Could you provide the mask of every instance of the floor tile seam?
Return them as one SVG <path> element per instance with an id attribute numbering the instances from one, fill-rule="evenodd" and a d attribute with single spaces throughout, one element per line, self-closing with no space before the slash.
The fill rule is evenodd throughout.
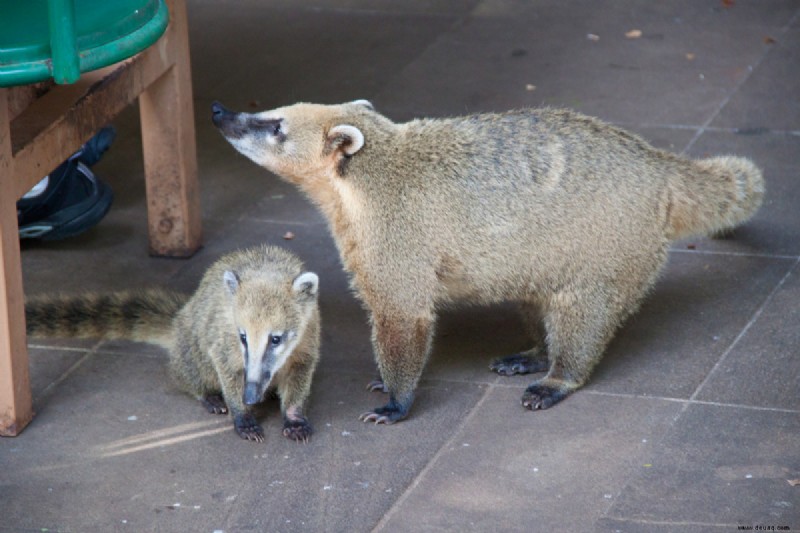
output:
<path id="1" fill-rule="evenodd" d="M 46 343 L 42 344 L 34 343 L 28 343 L 27 345 L 28 349 L 38 349 L 54 351 L 54 350 L 72 352 L 88 352 L 92 350 L 92 347 L 75 347 L 69 346 L 51 345 Z"/>
<path id="2" fill-rule="evenodd" d="M 20 528 L 16 526 L 5 526 L 0 523 L 0 532 L 5 531 L 9 531 L 13 533 L 42 533 L 42 531 L 48 531 L 54 533 L 59 533 L 69 531 L 64 529 L 54 529 L 32 528 Z"/>
<path id="3" fill-rule="evenodd" d="M 152 358 L 161 358 L 160 354 L 154 352 L 152 353 L 145 351 L 138 351 L 134 349 L 129 350 L 123 349 L 106 349 L 101 345 L 106 340 L 101 340 L 98 345 L 87 348 L 42 344 L 28 344 L 28 349 L 32 348 L 40 350 L 54 351 L 77 352 L 81 353 L 93 351 L 98 354 L 119 355 L 133 355 Z M 143 340 L 141 344 L 152 346 L 154 345 Z"/>
<path id="4" fill-rule="evenodd" d="M 609 518 L 614 519 L 608 515 L 614 508 L 622 495 L 631 485 L 634 480 L 642 475 L 641 467 L 643 463 L 647 463 L 649 458 L 653 456 L 663 443 L 685 411 L 685 408 L 680 408 L 666 425 L 662 434 L 657 436 L 654 441 L 648 443 L 646 448 L 640 452 L 636 452 L 625 462 L 620 465 L 620 473 L 621 483 L 615 493 L 611 494 L 598 520 L 605 518 Z"/>
<path id="5" fill-rule="evenodd" d="M 106 340 L 100 339 L 88 349 L 58 347 L 36 346 L 39 348 L 50 350 L 62 350 L 76 352 L 81 352 L 84 354 L 58 377 L 45 386 L 37 397 L 36 401 L 39 402 L 45 401 L 53 392 L 55 388 L 67 379 L 82 366 L 88 360 L 98 355 L 102 357 L 106 355 L 133 355 L 149 357 L 155 360 L 158 356 L 155 354 L 133 354 L 125 352 L 121 352 L 111 351 L 107 352 L 100 349 Z"/>
<path id="6" fill-rule="evenodd" d="M 694 526 L 707 527 L 730 528 L 734 530 L 741 524 L 721 523 L 690 521 L 651 520 L 647 519 L 630 518 L 624 517 L 616 517 L 604 516 L 603 518 L 613 521 L 646 525 L 651 525 L 655 526 L 659 525 L 670 526 Z"/>
<path id="7" fill-rule="evenodd" d="M 800 409 L 792 409 L 776 407 L 770 407 L 751 405 L 709 401 L 709 400 L 696 400 L 682 398 L 641 394 L 617 393 L 605 391 L 585 390 L 577 393 L 623 398 L 643 400 L 653 400 L 666 402 L 679 403 L 684 405 L 683 411 L 687 408 L 694 405 L 700 405 L 716 407 L 739 409 L 751 411 L 770 412 L 790 414 L 800 414 Z"/>
<path id="8" fill-rule="evenodd" d="M 485 381 L 464 379 L 455 379 L 424 377 L 420 380 L 420 384 L 435 383 L 453 384 L 466 385 L 476 385 L 480 386 L 496 384 L 496 380 L 499 376 L 493 375 L 487 368 L 487 377 Z M 363 371 L 332 368 L 324 371 L 330 375 L 345 375 L 350 376 L 369 375 L 368 380 L 375 377 L 373 372 L 367 370 Z"/>
<path id="9" fill-rule="evenodd" d="M 623 128 L 637 128 L 662 129 L 684 131 L 696 131 L 702 128 L 702 125 L 675 124 L 657 123 L 615 121 L 611 121 L 612 124 Z M 729 133 L 747 136 L 750 128 L 707 126 L 704 131 L 712 133 Z M 763 132 L 759 131 L 759 136 L 765 135 L 788 136 L 800 136 L 800 129 L 796 130 L 779 130 L 766 128 Z"/>
<path id="10" fill-rule="evenodd" d="M 268 218 L 261 218 L 257 215 L 253 215 L 248 213 L 240 213 L 239 216 L 233 219 L 222 216 L 212 216 L 203 218 L 203 225 L 211 227 L 215 229 L 206 233 L 206 237 L 219 233 L 224 233 L 223 228 L 240 224 L 247 221 L 258 222 L 264 224 L 272 224 L 290 226 L 314 227 L 327 225 L 326 221 L 310 222 L 306 222 L 294 220 L 287 220 Z"/>
<path id="11" fill-rule="evenodd" d="M 450 13 L 434 13 L 423 11 L 413 11 L 404 12 L 376 9 L 352 8 L 343 8 L 320 6 L 309 6 L 306 10 L 317 13 L 332 13 L 344 15 L 357 14 L 382 16 L 403 17 L 436 18 L 455 18 L 462 15 Z"/>
<path id="12" fill-rule="evenodd" d="M 740 90 L 753 76 L 759 67 L 774 48 L 775 47 L 767 47 L 761 55 L 756 60 L 753 64 L 748 66 L 747 73 L 733 88 L 728 94 L 723 97 L 720 103 L 690 140 L 681 153 L 686 155 L 699 139 L 722 112 L 731 100 Z M 778 38 L 779 39 L 787 33 L 798 16 L 798 11 L 780 31 Z"/>
<path id="13" fill-rule="evenodd" d="M 800 414 L 800 409 L 791 409 L 719 402 L 715 402 L 707 400 L 694 400 L 683 398 L 642 394 L 618 393 L 606 391 L 590 390 L 583 390 L 576 393 L 636 399 L 642 399 L 680 403 L 687 405 L 704 405 L 733 408 L 757 411 L 764 411 L 794 414 Z M 420 383 L 434 383 L 465 385 L 489 386 L 506 389 L 521 389 L 526 387 L 527 383 L 508 383 L 503 381 L 503 376 L 495 376 L 494 379 L 488 377 L 486 381 L 463 380 L 435 378 L 423 378 Z M 364 372 L 332 369 L 329 375 L 347 375 L 352 376 L 369 374 L 369 372 Z"/>
<path id="14" fill-rule="evenodd" d="M 737 127 L 718 127 L 710 126 L 704 129 L 706 132 L 717 133 L 731 133 L 743 136 L 753 136 L 756 134 L 748 133 L 754 129 L 745 127 L 741 128 Z M 759 128 L 757 136 L 767 136 L 771 135 L 778 136 L 800 136 L 800 130 L 789 129 L 789 130 L 764 128 L 763 132 Z"/>
<path id="15" fill-rule="evenodd" d="M 467 19 L 471 18 L 474 11 L 480 2 L 475 2 L 475 5 L 465 13 L 456 15 L 450 15 L 453 21 L 447 28 L 439 32 L 434 38 L 430 40 L 426 46 L 400 68 L 396 70 L 395 74 L 387 79 L 384 84 L 378 86 L 370 97 L 371 101 L 380 100 L 380 95 L 385 91 L 396 86 L 396 80 L 401 79 L 409 68 L 416 64 L 418 60 L 424 56 L 435 46 L 453 32 L 466 24 Z"/>
<path id="16" fill-rule="evenodd" d="M 92 350 L 89 350 L 58 377 L 55 379 L 42 389 L 42 391 L 38 396 L 38 400 L 41 401 L 49 397 L 53 390 L 76 371 L 89 359 L 96 353 Z"/>
<path id="17" fill-rule="evenodd" d="M 705 255 L 716 255 L 734 257 L 762 258 L 773 259 L 797 261 L 800 257 L 800 255 L 774 254 L 752 252 L 738 252 L 728 251 L 706 250 L 692 250 L 676 248 L 667 249 L 669 253 L 675 253 Z"/>
<path id="18" fill-rule="evenodd" d="M 453 432 L 451 437 L 445 441 L 428 461 L 402 493 L 399 498 L 395 501 L 371 530 L 373 533 L 384 529 L 391 519 L 404 503 L 427 476 L 427 475 L 439 461 L 439 460 L 454 444 L 458 440 L 467 424 L 475 417 L 477 412 L 487 400 L 494 389 L 494 384 L 488 384 L 485 388 L 483 395 L 479 399 L 471 408 L 467 415 L 462 418 L 461 422 Z"/>
<path id="19" fill-rule="evenodd" d="M 164 348 L 164 354 L 152 353 L 141 351 L 114 350 L 116 349 L 106 350 L 101 347 L 95 353 L 103 357 L 107 355 L 116 357 L 123 356 L 133 356 L 139 358 L 145 358 L 155 360 L 163 360 L 168 353 L 168 349 Z"/>
<path id="20" fill-rule="evenodd" d="M 237 224 L 246 221 L 252 221 L 262 223 L 278 225 L 284 225 L 300 227 L 313 227 L 324 226 L 327 224 L 323 221 L 315 222 L 311 222 L 295 221 L 278 219 L 264 218 L 254 215 L 242 214 L 236 221 Z"/>
<path id="21" fill-rule="evenodd" d="M 693 400 L 695 401 L 679 398 L 663 397 L 588 390 L 584 393 L 600 396 L 622 397 L 620 398 L 654 400 L 681 404 L 681 406 L 672 417 L 672 420 L 667 423 L 660 437 L 651 443 L 651 450 L 657 450 L 665 441 L 690 407 L 694 405 L 708 405 L 718 407 L 743 409 L 747 410 L 779 412 L 794 414 L 800 414 L 800 410 L 789 410 L 777 408 L 768 408 Z M 628 489 L 636 478 L 644 475 L 637 469 L 632 469 L 622 484 L 615 498 L 611 501 L 603 512 L 601 519 L 618 520 L 625 520 L 608 515 L 614 508 L 620 495 Z M 643 522 L 638 522 L 634 520 L 628 520 L 632 522 L 654 525 L 703 525 L 707 527 L 731 527 L 726 524 L 675 523 L 651 521 Z"/>
<path id="22" fill-rule="evenodd" d="M 726 360 L 728 356 L 742 339 L 759 319 L 768 305 L 770 304 L 778 292 L 797 269 L 800 259 L 796 259 L 781 279 L 772 290 L 739 333 L 733 340 L 728 347 L 722 354 L 708 373 L 689 398 L 691 401 L 695 401 L 706 385 L 711 379 Z"/>
<path id="23" fill-rule="evenodd" d="M 638 399 L 655 399 L 662 402 L 683 403 L 680 407 L 673 415 L 670 420 L 666 420 L 663 432 L 649 444 L 649 449 L 642 453 L 646 458 L 648 454 L 653 455 L 660 448 L 679 422 L 688 408 L 688 403 L 679 399 L 663 397 L 657 397 L 640 395 L 602 392 L 603 391 L 586 391 L 586 393 L 591 394 L 625 398 L 629 399 L 633 398 Z M 600 518 L 610 518 L 609 514 L 615 507 L 621 495 L 625 493 L 632 484 L 636 478 L 640 478 L 643 474 L 639 468 L 630 468 L 625 474 L 619 489 L 616 494 L 604 509 Z"/>

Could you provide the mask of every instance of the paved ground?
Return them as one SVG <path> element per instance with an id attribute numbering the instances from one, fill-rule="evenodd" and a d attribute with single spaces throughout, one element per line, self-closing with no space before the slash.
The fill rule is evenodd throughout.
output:
<path id="1" fill-rule="evenodd" d="M 122 342 L 35 341 L 30 347 L 36 418 L 20 437 L 0 440 L 0 530 L 86 532 L 470 531 L 733 532 L 744 526 L 800 527 L 800 488 L 787 482 L 800 477 L 800 156 L 800 1 L 786 1 L 505 0 L 370 2 L 365 0 L 189 1 L 205 247 L 190 261 L 146 256 L 145 202 L 137 115 L 133 108 L 117 120 L 118 141 L 95 170 L 114 187 L 117 202 L 103 223 L 85 235 L 59 243 L 22 246 L 26 292 L 101 290 L 166 285 L 192 291 L 205 267 L 224 252 L 263 241 L 288 247 L 321 275 L 324 351 L 308 412 L 317 432 L 307 446 L 281 438 L 277 405 L 270 402 L 264 416 L 266 443 L 240 441 L 225 418 L 209 416 L 196 401 L 176 391 L 165 376 L 165 353 L 156 347 Z M 486 371 L 488 359 L 525 347 L 516 317 L 505 307 L 446 313 L 411 418 L 390 428 L 361 424 L 357 414 L 382 403 L 381 395 L 364 390 L 374 373 L 365 314 L 350 292 L 323 219 L 296 191 L 235 153 L 209 123 L 209 105 L 215 98 L 236 109 L 267 108 L 300 100 L 331 103 L 368 97 L 378 109 L 398 120 L 537 105 L 569 106 L 636 131 L 658 146 L 696 156 L 731 152 L 752 157 L 765 171 L 769 190 L 761 213 L 729 238 L 675 243 L 662 279 L 638 314 L 621 329 L 588 387 L 550 411 L 533 413 L 520 408 L 519 397 L 530 377 L 501 378 Z M 632 29 L 642 30 L 638 40 L 624 37 Z"/>

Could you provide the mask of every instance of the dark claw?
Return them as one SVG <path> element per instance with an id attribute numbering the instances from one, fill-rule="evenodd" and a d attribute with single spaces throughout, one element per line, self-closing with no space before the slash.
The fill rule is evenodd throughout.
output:
<path id="1" fill-rule="evenodd" d="M 298 442 L 303 442 L 307 444 L 310 437 L 313 432 L 313 428 L 312 427 L 305 418 L 300 418 L 291 420 L 287 419 L 284 420 L 283 435 L 285 437 Z"/>
<path id="2" fill-rule="evenodd" d="M 389 425 L 396 422 L 385 415 L 381 415 L 375 412 L 370 411 L 363 413 L 359 416 L 359 420 L 366 422 L 373 422 L 377 425 L 380 424 L 384 424 Z"/>
<path id="3" fill-rule="evenodd" d="M 489 366 L 490 370 L 494 371 L 501 375 L 510 376 L 516 374 L 522 374 L 543 372 L 548 370 L 549 364 L 546 359 L 535 359 L 517 354 L 510 356 L 494 360 Z"/>
<path id="4" fill-rule="evenodd" d="M 391 395 L 390 400 L 386 405 L 364 413 L 359 416 L 359 420 L 366 422 L 373 422 L 376 424 L 383 424 L 390 425 L 405 418 L 408 414 L 409 407 L 413 401 L 413 395 L 411 395 L 405 403 L 400 403 Z"/>
<path id="5" fill-rule="evenodd" d="M 263 428 L 258 424 L 254 416 L 249 413 L 234 416 L 234 426 L 236 431 L 242 439 L 258 442 L 263 442 L 264 438 Z"/>
<path id="6" fill-rule="evenodd" d="M 534 383 L 528 387 L 522 397 L 521 402 L 524 407 L 531 410 L 541 410 L 549 408 L 567 397 L 571 392 L 565 389 L 543 384 Z"/>
<path id="7" fill-rule="evenodd" d="M 209 413 L 214 414 L 225 414 L 229 411 L 223 397 L 219 394 L 209 394 L 204 396 L 201 401 Z"/>

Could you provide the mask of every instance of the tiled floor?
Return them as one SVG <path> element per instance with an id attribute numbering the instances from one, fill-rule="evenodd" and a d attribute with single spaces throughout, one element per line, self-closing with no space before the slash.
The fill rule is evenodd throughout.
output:
<path id="1" fill-rule="evenodd" d="M 198 152 L 203 206 L 204 248 L 189 261 L 147 257 L 144 186 L 136 109 L 119 117 L 117 142 L 94 170 L 113 187 L 117 201 L 100 225 L 80 237 L 56 243 L 23 243 L 25 292 L 106 290 L 163 285 L 191 292 L 206 267 L 224 252 L 265 241 L 296 251 L 322 279 L 323 353 L 308 412 L 316 432 L 308 446 L 284 440 L 275 401 L 264 409 L 265 444 L 241 441 L 226 418 L 212 416 L 168 381 L 162 349 L 137 343 L 36 339 L 30 350 L 36 418 L 20 437 L 0 441 L 0 531 L 129 532 L 474 531 L 727 532 L 743 526 L 784 526 L 800 532 L 800 488 L 787 482 L 800 478 L 800 24 L 799 0 L 669 0 L 665 2 L 572 0 L 307 1 L 189 0 Z M 543 105 L 572 107 L 636 131 L 658 146 L 694 156 L 732 152 L 753 158 L 764 170 L 768 187 L 765 205 L 754 219 L 725 239 L 674 243 L 665 273 L 640 311 L 619 332 L 588 386 L 551 410 L 531 414 L 518 405 L 530 377 L 501 378 L 487 371 L 488 359 L 525 347 L 519 321 L 508 307 L 456 311 L 445 314 L 410 419 L 390 427 L 362 424 L 357 415 L 383 401 L 364 388 L 375 373 L 365 313 L 351 294 L 323 217 L 293 188 L 236 154 L 209 122 L 211 100 L 239 109 L 268 108 L 301 100 L 328 103 L 366 98 L 394 120 Z M 639 40 L 624 37 L 632 28 L 643 31 Z"/>

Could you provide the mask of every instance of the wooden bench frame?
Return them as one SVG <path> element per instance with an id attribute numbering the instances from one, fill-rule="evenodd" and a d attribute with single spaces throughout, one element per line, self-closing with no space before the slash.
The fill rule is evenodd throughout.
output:
<path id="1" fill-rule="evenodd" d="M 16 206 L 16 201 L 134 100 L 139 99 L 146 186 L 150 254 L 183 257 L 191 256 L 201 245 L 201 232 L 188 33 L 185 0 L 167 0 L 171 19 L 163 36 L 148 49 L 126 61 L 83 75 L 76 84 L 53 87 L 15 117 L 9 111 L 13 89 L 0 89 L 0 436 L 17 436 L 33 417 L 24 316 L 24 299 Z"/>

